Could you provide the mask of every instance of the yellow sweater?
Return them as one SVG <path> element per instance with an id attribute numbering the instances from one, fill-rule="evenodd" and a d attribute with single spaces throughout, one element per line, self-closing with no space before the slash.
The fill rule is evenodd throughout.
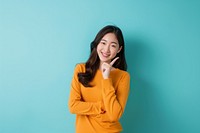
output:
<path id="1" fill-rule="evenodd" d="M 128 72 L 118 69 L 111 71 L 109 79 L 103 79 L 102 72 L 98 69 L 94 78 L 91 82 L 92 87 L 84 87 L 78 80 L 77 74 L 80 72 L 85 72 L 85 64 L 77 64 L 74 71 L 74 75 L 71 84 L 71 89 L 69 99 L 69 109 L 71 113 L 76 114 L 76 133 L 118 133 L 123 129 L 119 121 L 119 120 L 122 115 L 124 111 L 128 96 L 129 92 L 130 80 L 130 76 Z"/>

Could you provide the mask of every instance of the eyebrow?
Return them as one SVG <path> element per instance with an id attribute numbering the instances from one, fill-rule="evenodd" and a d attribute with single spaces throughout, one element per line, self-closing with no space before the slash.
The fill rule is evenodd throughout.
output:
<path id="1" fill-rule="evenodd" d="M 103 41 L 107 42 L 107 40 L 103 39 L 100 40 Z M 110 43 L 119 44 L 116 42 L 112 42 Z"/>

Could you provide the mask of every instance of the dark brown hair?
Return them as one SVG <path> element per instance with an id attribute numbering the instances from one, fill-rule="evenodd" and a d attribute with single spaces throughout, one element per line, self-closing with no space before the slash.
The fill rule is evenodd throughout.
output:
<path id="1" fill-rule="evenodd" d="M 120 58 L 113 64 L 113 67 L 118 68 L 125 71 L 127 70 L 127 65 L 125 57 L 125 51 L 124 40 L 123 35 L 121 29 L 116 26 L 110 25 L 106 25 L 108 26 L 103 27 L 97 34 L 95 38 L 91 43 L 90 48 L 91 46 L 91 53 L 88 60 L 87 61 L 85 67 L 85 72 L 78 73 L 78 78 L 80 83 L 86 87 L 91 87 L 90 82 L 94 77 L 96 73 L 99 68 L 100 62 L 100 60 L 97 53 L 97 46 L 100 42 L 103 37 L 108 33 L 114 33 L 119 43 L 119 47 L 123 46 L 122 47 L 121 51 L 115 56 Z"/>

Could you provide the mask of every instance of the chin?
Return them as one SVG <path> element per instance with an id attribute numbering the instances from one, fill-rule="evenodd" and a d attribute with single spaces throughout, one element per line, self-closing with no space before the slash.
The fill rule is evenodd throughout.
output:
<path id="1" fill-rule="evenodd" d="M 105 62 L 110 62 L 112 60 L 110 59 L 104 59 L 100 58 L 100 61 Z"/>

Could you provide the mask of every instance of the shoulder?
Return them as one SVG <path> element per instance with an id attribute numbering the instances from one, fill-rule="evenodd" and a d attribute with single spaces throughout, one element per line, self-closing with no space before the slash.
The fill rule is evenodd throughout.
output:
<path id="1" fill-rule="evenodd" d="M 130 76 L 129 72 L 122 70 L 120 70 L 123 76 L 130 78 Z"/>
<path id="2" fill-rule="evenodd" d="M 129 72 L 119 69 L 114 70 L 115 72 L 115 76 L 121 79 L 125 79 L 124 78 L 128 80 L 130 80 L 130 76 Z"/>
<path id="3" fill-rule="evenodd" d="M 79 63 L 75 65 L 75 72 L 85 72 L 85 63 Z"/>

